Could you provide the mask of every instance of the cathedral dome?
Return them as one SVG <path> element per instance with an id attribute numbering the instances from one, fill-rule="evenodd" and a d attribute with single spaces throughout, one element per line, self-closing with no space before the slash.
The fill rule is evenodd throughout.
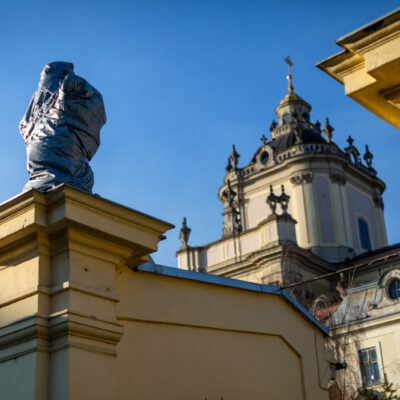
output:
<path id="1" fill-rule="evenodd" d="M 298 103 L 296 104 L 301 104 L 306 107 L 310 112 L 311 110 L 311 105 L 307 103 L 304 99 L 295 93 L 293 92 L 289 92 L 281 101 L 278 106 L 276 110 L 277 115 L 278 113 L 280 108 L 288 105 Z"/>
<path id="2" fill-rule="evenodd" d="M 274 121 L 271 126 L 271 141 L 268 145 L 273 149 L 274 154 L 278 154 L 297 144 L 327 143 L 321 135 L 320 122 L 314 124 L 310 122 L 310 112 L 312 108 L 310 104 L 305 101 L 302 97 L 295 93 L 291 76 L 290 71 L 291 62 L 288 58 L 289 72 L 287 77 L 288 81 L 288 92 L 280 102 L 275 111 L 278 118 L 278 124 Z"/>
<path id="3" fill-rule="evenodd" d="M 278 136 L 269 143 L 269 146 L 274 150 L 274 154 L 278 154 L 297 144 L 327 143 L 320 133 L 310 129 L 303 129 L 298 132 L 291 131 L 283 135 Z"/>

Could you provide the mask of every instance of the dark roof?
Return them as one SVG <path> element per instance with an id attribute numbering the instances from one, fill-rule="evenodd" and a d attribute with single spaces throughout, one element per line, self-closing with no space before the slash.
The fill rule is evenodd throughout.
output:
<path id="1" fill-rule="evenodd" d="M 271 141 L 268 145 L 273 149 L 275 154 L 278 154 L 286 150 L 296 144 L 303 144 L 322 143 L 326 143 L 326 141 L 321 135 L 310 130 L 302 130 L 298 135 L 298 140 L 295 133 L 293 132 L 283 135 Z"/>

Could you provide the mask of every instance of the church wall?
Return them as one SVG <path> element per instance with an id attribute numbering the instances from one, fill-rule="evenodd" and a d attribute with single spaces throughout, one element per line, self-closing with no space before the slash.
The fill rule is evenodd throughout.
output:
<path id="1" fill-rule="evenodd" d="M 307 247 L 312 247 L 320 245 L 320 241 L 319 226 L 317 212 L 317 206 L 316 199 L 315 190 L 313 182 L 309 182 L 302 185 L 303 187 L 304 198 L 305 208 L 306 217 L 309 230 L 309 243 Z"/>
<path id="2" fill-rule="evenodd" d="M 347 187 L 347 192 L 351 225 L 353 238 L 358 252 L 362 252 L 366 249 L 362 249 L 360 236 L 358 228 L 357 218 L 363 218 L 367 222 L 368 226 L 372 250 L 378 248 L 377 234 L 377 230 L 373 206 L 371 200 L 369 199 L 354 188 L 350 187 Z"/>
<path id="3" fill-rule="evenodd" d="M 293 201 L 294 205 L 293 210 L 293 215 L 294 219 L 298 222 L 295 227 L 296 231 L 297 242 L 300 247 L 307 247 L 310 243 L 310 228 L 309 224 L 307 220 L 306 211 L 306 207 L 304 199 L 304 190 L 303 185 L 295 185 L 292 190 L 293 194 Z"/>
<path id="4" fill-rule="evenodd" d="M 254 228 L 257 224 L 271 214 L 271 210 L 266 202 L 267 198 L 270 193 L 270 185 L 272 185 L 275 195 L 279 196 L 281 193 L 281 185 L 283 184 L 285 189 L 285 193 L 291 196 L 291 190 L 292 186 L 289 181 L 288 177 L 289 175 L 288 170 L 277 171 L 273 176 L 269 175 L 264 176 L 245 185 L 244 190 L 244 195 L 246 203 L 246 211 L 247 222 L 246 229 Z M 292 201 L 289 202 L 288 212 L 292 214 Z M 281 211 L 279 205 L 276 210 L 279 214 Z"/>
<path id="5" fill-rule="evenodd" d="M 255 227 L 263 219 L 270 215 L 271 211 L 269 207 L 266 202 L 266 199 L 268 195 L 266 191 L 265 193 L 257 197 L 249 199 L 247 210 L 248 223 L 247 228 L 249 229 Z"/>
<path id="6" fill-rule="evenodd" d="M 335 235 L 335 229 L 333 221 L 331 197 L 328 180 L 324 177 L 321 176 L 317 178 L 315 183 L 317 195 L 317 199 L 319 218 L 321 235 L 322 243 L 327 244 L 336 244 Z"/>
<path id="7" fill-rule="evenodd" d="M 335 225 L 335 229 L 337 234 L 337 242 L 339 245 L 352 247 L 352 242 L 349 241 L 351 237 L 348 233 L 346 214 L 342 192 L 342 185 L 335 183 L 331 183 L 332 201 L 332 208 L 334 216 Z"/>
<path id="8" fill-rule="evenodd" d="M 347 192 L 346 187 L 343 185 L 340 186 L 341 197 L 341 201 L 342 201 L 345 220 L 345 223 L 346 235 L 349 245 L 354 249 L 356 246 L 355 238 L 353 234 L 351 221 L 349 208 Z"/>
<path id="9" fill-rule="evenodd" d="M 243 255 L 244 254 L 245 254 L 260 248 L 260 235 L 258 234 L 252 234 L 254 235 L 243 237 L 240 241 L 240 249 Z"/>
<path id="10" fill-rule="evenodd" d="M 377 225 L 378 235 L 378 247 L 384 247 L 388 245 L 388 241 L 386 232 L 386 228 L 383 210 L 383 208 L 378 205 L 377 204 L 374 208 L 375 214 L 375 218 Z"/>

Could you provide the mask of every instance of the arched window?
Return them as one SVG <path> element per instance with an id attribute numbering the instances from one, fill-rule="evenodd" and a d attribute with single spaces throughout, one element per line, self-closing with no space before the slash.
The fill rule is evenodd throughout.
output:
<path id="1" fill-rule="evenodd" d="M 362 218 L 358 218 L 358 226 L 361 245 L 362 248 L 369 251 L 371 250 L 371 245 L 369 231 L 368 225 L 366 221 Z"/>
<path id="2" fill-rule="evenodd" d="M 393 279 L 389 286 L 389 295 L 391 299 L 396 299 L 400 298 L 400 280 L 398 279 Z"/>

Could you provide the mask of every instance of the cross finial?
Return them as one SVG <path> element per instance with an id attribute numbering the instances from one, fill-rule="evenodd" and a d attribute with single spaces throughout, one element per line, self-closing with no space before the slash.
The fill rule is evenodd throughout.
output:
<path id="1" fill-rule="evenodd" d="M 292 82 L 291 68 L 293 65 L 292 60 L 291 62 L 290 56 L 287 56 L 284 60 L 288 65 L 288 73 L 287 77 L 288 81 L 288 89 L 289 93 L 293 93 L 293 89 L 294 89 Z"/>
<path id="2" fill-rule="evenodd" d="M 267 139 L 264 134 L 263 134 L 260 140 L 261 140 L 263 144 L 264 146 L 267 142 Z"/>
<path id="3" fill-rule="evenodd" d="M 354 140 L 350 135 L 347 140 L 347 141 L 350 147 L 351 145 L 352 147 Z"/>

